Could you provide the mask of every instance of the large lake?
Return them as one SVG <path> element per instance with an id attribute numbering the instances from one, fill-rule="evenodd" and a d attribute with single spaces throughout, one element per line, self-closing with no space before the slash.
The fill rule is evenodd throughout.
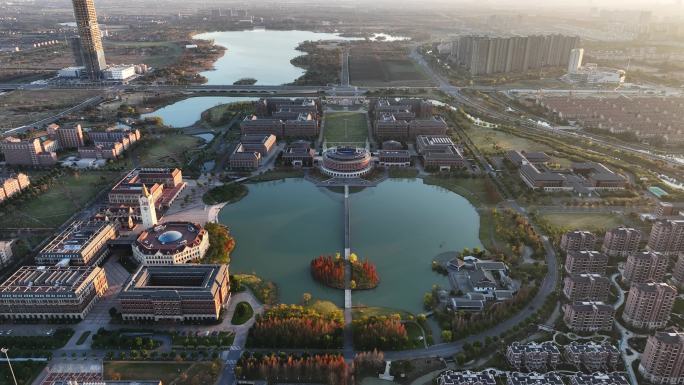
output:
<path id="1" fill-rule="evenodd" d="M 255 78 L 258 85 L 277 85 L 290 83 L 304 74 L 304 70 L 291 64 L 290 60 L 304 53 L 295 49 L 300 43 L 306 41 L 333 40 L 350 40 L 336 34 L 301 31 L 249 30 L 247 31 L 234 31 L 212 32 L 195 35 L 195 39 L 213 40 L 215 44 L 227 48 L 225 55 L 216 61 L 213 70 L 200 73 L 207 78 L 209 85 L 229 85 L 243 78 Z"/>
<path id="2" fill-rule="evenodd" d="M 362 258 L 367 257 L 376 264 L 381 280 L 379 287 L 369 291 L 355 291 L 352 298 L 355 304 L 390 307 L 418 313 L 422 311 L 422 295 L 431 289 L 433 284 L 448 285 L 446 278 L 431 271 L 431 261 L 439 254 L 468 247 L 482 247 L 478 237 L 479 217 L 475 209 L 465 198 L 441 188 L 423 184 L 421 180 L 388 180 L 376 187 L 364 189 L 351 195 L 351 249 Z M 319 255 L 330 255 L 343 250 L 343 194 L 315 186 L 301 179 L 289 179 L 280 181 L 250 184 L 248 196 L 234 204 L 223 207 L 218 220 L 229 226 L 238 243 L 231 260 L 231 273 L 255 273 L 278 284 L 280 301 L 284 303 L 299 303 L 304 292 L 310 292 L 315 298 L 334 300 L 339 306 L 343 306 L 343 292 L 321 286 L 310 278 L 309 261 Z"/>

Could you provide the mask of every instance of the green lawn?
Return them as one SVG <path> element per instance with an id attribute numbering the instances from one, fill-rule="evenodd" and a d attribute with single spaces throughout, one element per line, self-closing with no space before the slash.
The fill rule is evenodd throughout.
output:
<path id="1" fill-rule="evenodd" d="M 596 229 L 596 230 L 613 228 L 625 224 L 625 219 L 623 216 L 609 213 L 559 213 L 555 214 L 545 214 L 541 215 L 542 219 L 547 221 L 554 226 L 569 229 Z"/>
<path id="2" fill-rule="evenodd" d="M 202 139 L 186 135 L 174 135 L 165 136 L 160 141 L 158 139 L 143 141 L 135 151 L 140 166 L 145 167 L 182 167 L 186 156 L 188 152 L 199 148 L 203 143 Z"/>
<path id="3" fill-rule="evenodd" d="M 367 137 L 368 131 L 366 115 L 362 113 L 350 112 L 329 112 L 324 115 L 325 122 L 324 133 L 325 140 L 329 143 L 351 142 L 364 143 Z"/>
<path id="4" fill-rule="evenodd" d="M 77 339 L 76 345 L 82 345 L 87 339 L 91 333 L 91 331 L 85 331 L 80 335 L 78 341 Z"/>
<path id="5" fill-rule="evenodd" d="M 473 126 L 465 132 L 482 153 L 487 154 L 495 154 L 510 150 L 543 151 L 549 153 L 554 151 L 551 147 L 523 138 L 504 132 L 488 128 L 478 127 Z"/>
<path id="6" fill-rule="evenodd" d="M 684 300 L 680 298 L 677 298 L 675 301 L 672 311 L 673 313 L 677 314 L 684 315 Z"/>
<path id="7" fill-rule="evenodd" d="M 166 362 L 105 362 L 103 365 L 103 372 L 105 380 L 161 380 L 162 384 L 189 385 L 197 383 L 214 383 L 220 370 L 220 365 L 212 362 L 184 363 Z"/>
<path id="8" fill-rule="evenodd" d="M 4 207 L 0 212 L 2 219 L 0 227 L 5 228 L 31 227 L 38 228 L 54 228 L 60 226 L 76 212 L 81 209 L 101 190 L 107 185 L 113 182 L 120 174 L 115 172 L 91 171 L 86 171 L 73 175 L 68 175 L 58 178 L 54 184 L 35 198 L 22 202 L 18 202 Z"/>
<path id="9" fill-rule="evenodd" d="M 250 320 L 253 316 L 254 312 L 251 306 L 248 302 L 241 302 L 236 305 L 235 311 L 231 320 L 231 324 L 236 325 L 241 325 Z"/>

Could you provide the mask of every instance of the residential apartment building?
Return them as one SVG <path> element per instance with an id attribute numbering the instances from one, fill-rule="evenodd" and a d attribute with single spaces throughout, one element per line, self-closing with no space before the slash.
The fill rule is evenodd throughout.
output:
<path id="1" fill-rule="evenodd" d="M 608 343 L 599 344 L 594 342 L 581 343 L 574 341 L 565 346 L 564 350 L 566 361 L 579 369 L 583 367 L 592 373 L 601 370 L 605 370 L 609 368 L 616 369 L 621 358 L 621 353 L 615 346 Z"/>
<path id="2" fill-rule="evenodd" d="M 457 371 L 449 369 L 441 373 L 436 379 L 438 385 L 496 385 L 495 377 L 487 372 Z"/>
<path id="3" fill-rule="evenodd" d="M 571 331 L 576 332 L 587 332 L 608 331 L 612 330 L 615 311 L 613 307 L 602 302 L 580 301 L 564 305 L 564 321 Z"/>
<path id="4" fill-rule="evenodd" d="M 31 320 L 64 319 L 80 320 L 84 319 L 98 300 L 108 290 L 108 283 L 104 269 L 96 266 L 71 266 L 67 267 L 45 266 L 23 266 L 0 285 L 0 317 L 7 319 L 27 319 Z"/>
<path id="5" fill-rule="evenodd" d="M 588 274 L 573 274 L 566 277 L 564 280 L 563 294 L 571 301 L 599 301 L 604 302 L 608 300 L 611 284 L 609 279 L 603 275 L 595 274 Z"/>
<path id="6" fill-rule="evenodd" d="M 624 267 L 623 280 L 629 286 L 640 283 L 645 283 L 650 281 L 661 282 L 667 272 L 669 264 L 669 258 L 663 254 L 655 252 L 639 252 L 628 257 Z"/>
<path id="7" fill-rule="evenodd" d="M 580 230 L 573 230 L 562 235 L 560 246 L 561 250 L 565 253 L 596 250 L 597 237 L 592 232 Z"/>
<path id="8" fill-rule="evenodd" d="M 108 249 L 107 242 L 117 237 L 117 226 L 111 222 L 99 221 L 88 222 L 82 221 L 75 221 L 51 240 L 38 254 L 35 259 L 37 265 L 54 265 L 65 260 L 71 265 L 94 265 L 100 262 L 108 253 Z"/>
<path id="9" fill-rule="evenodd" d="M 524 72 L 531 70 L 536 70 L 546 67 L 555 67 L 566 66 L 569 61 L 571 51 L 579 46 L 580 39 L 575 36 L 551 35 L 547 36 L 522 36 L 500 37 L 466 36 L 459 38 L 453 43 L 450 60 L 466 69 L 473 75 L 488 75 L 497 73 Z"/>
<path id="10" fill-rule="evenodd" d="M 665 220 L 658 220 L 653 224 L 647 247 L 649 250 L 662 253 L 668 256 L 674 256 L 684 252 L 684 219 L 669 219 Z"/>
<path id="11" fill-rule="evenodd" d="M 647 381 L 656 384 L 684 384 L 684 332 L 671 330 L 657 332 L 648 338 L 644 352 L 641 356 L 641 360 L 639 366 L 639 371 Z"/>
<path id="12" fill-rule="evenodd" d="M 79 123 L 77 125 L 70 127 L 59 127 L 54 129 L 56 136 L 58 142 L 61 149 L 75 149 L 84 146 L 84 136 L 83 131 Z"/>
<path id="13" fill-rule="evenodd" d="M 137 321 L 141 320 L 160 321 L 219 320 L 221 311 L 230 299 L 229 282 L 229 274 L 227 265 L 182 264 L 183 265 L 153 266 L 140 266 L 124 285 L 118 297 L 122 318 L 127 321 Z"/>
<path id="14" fill-rule="evenodd" d="M 562 378 L 557 374 L 553 372 L 543 373 L 532 372 L 528 373 L 514 372 L 509 372 L 507 375 L 506 385 L 564 385 Z"/>
<path id="15" fill-rule="evenodd" d="M 570 384 L 573 385 L 632 385 L 626 375 L 620 372 L 604 373 L 598 372 L 587 374 L 578 372 L 570 378 Z"/>
<path id="16" fill-rule="evenodd" d="M 602 251 L 611 257 L 626 257 L 635 253 L 639 250 L 639 246 L 642 236 L 641 230 L 622 226 L 608 231 L 605 235 L 602 247 Z"/>
<path id="17" fill-rule="evenodd" d="M 531 371 L 545 371 L 549 368 L 554 368 L 560 363 L 561 353 L 557 346 L 552 342 L 546 342 L 540 343 L 532 342 L 525 344 L 521 344 L 517 342 L 512 343 L 507 349 L 506 353 L 506 357 L 510 365 L 519 370 L 524 369 Z"/>
<path id="18" fill-rule="evenodd" d="M 28 175 L 21 173 L 4 176 L 0 176 L 0 203 L 12 197 L 21 193 L 21 191 L 29 187 L 30 185 L 30 180 Z"/>
<path id="19" fill-rule="evenodd" d="M 57 156 L 56 154 L 57 146 L 55 142 L 48 139 L 43 142 L 37 138 L 28 139 L 24 140 L 13 137 L 8 137 L 0 142 L 0 151 L 4 154 L 7 165 L 18 166 L 43 167 L 54 166 L 57 162 Z"/>
<path id="20" fill-rule="evenodd" d="M 658 283 L 651 282 L 645 283 L 633 284 L 630 288 L 622 317 L 626 323 L 636 328 L 643 329 L 657 329 L 665 327 L 670 318 L 670 316 L 677 294 L 677 290 L 673 287 L 665 283 Z"/>
<path id="21" fill-rule="evenodd" d="M 569 275 L 578 274 L 594 274 L 605 275 L 608 262 L 608 255 L 595 251 L 579 251 L 577 252 L 571 252 L 567 254 L 565 264 L 565 270 Z"/>
<path id="22" fill-rule="evenodd" d="M 675 285 L 680 288 L 684 288 L 684 252 L 678 256 L 677 262 L 674 267 L 673 272 L 672 280 Z"/>

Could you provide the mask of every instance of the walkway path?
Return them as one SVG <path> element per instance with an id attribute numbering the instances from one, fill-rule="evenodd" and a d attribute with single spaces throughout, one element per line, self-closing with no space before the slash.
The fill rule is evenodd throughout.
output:
<path id="1" fill-rule="evenodd" d="M 345 263 L 345 289 L 344 312 L 344 353 L 345 359 L 349 360 L 353 359 L 354 351 L 353 345 L 352 322 L 352 304 L 351 281 L 351 268 L 349 263 Z M 345 184 L 344 203 L 344 257 L 347 262 L 349 261 L 350 254 L 350 216 L 349 193 L 349 186 Z"/>
<path id="2" fill-rule="evenodd" d="M 634 361 L 640 358 L 640 354 L 629 347 L 628 341 L 630 337 L 637 336 L 620 324 L 619 320 L 616 317 L 615 322 L 615 326 L 620 334 L 619 349 L 623 358 L 626 370 L 630 378 L 631 385 L 638 385 L 637 377 L 632 366 Z M 611 281 L 618 293 L 618 299 L 613 306 L 617 310 L 624 302 L 625 298 L 624 291 L 618 283 L 617 280 L 621 273 L 616 273 L 611 276 Z M 627 354 L 629 349 L 631 354 Z"/>

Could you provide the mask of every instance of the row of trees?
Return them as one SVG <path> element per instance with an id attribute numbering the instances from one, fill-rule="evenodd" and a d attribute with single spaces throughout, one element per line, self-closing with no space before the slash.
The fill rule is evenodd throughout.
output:
<path id="1" fill-rule="evenodd" d="M 204 257 L 204 263 L 221 264 L 228 264 L 230 261 L 230 254 L 235 246 L 235 241 L 226 226 L 218 223 L 207 223 L 205 226 L 209 236 L 209 241 L 210 245 Z"/>
<path id="2" fill-rule="evenodd" d="M 332 385 L 339 385 L 346 384 L 350 373 L 350 368 L 346 363 L 343 356 L 338 354 L 310 355 L 297 356 L 281 354 L 262 355 L 257 353 L 245 353 L 235 365 L 236 378 L 248 380 L 266 380 L 270 383 L 295 382 L 318 383 L 324 383 Z"/>
<path id="3" fill-rule="evenodd" d="M 261 348 L 305 348 L 328 349 L 340 348 L 343 343 L 343 324 L 341 312 L 337 311 L 327 315 L 323 315 L 314 310 L 297 305 L 287 305 L 281 304 L 256 317 L 256 322 L 250 330 L 247 343 L 250 347 Z"/>
<path id="4" fill-rule="evenodd" d="M 97 349 L 119 349 L 134 350 L 145 349 L 149 350 L 154 349 L 160 346 L 160 342 L 151 338 L 143 336 L 129 336 L 118 330 L 112 331 L 100 328 L 96 334 L 92 338 L 92 348 Z"/>
<path id="5" fill-rule="evenodd" d="M 353 320 L 353 326 L 354 344 L 356 348 L 367 350 L 377 349 L 386 350 L 397 350 L 408 347 L 409 341 L 408 333 L 406 328 L 398 315 L 373 317 L 372 316 Z"/>

